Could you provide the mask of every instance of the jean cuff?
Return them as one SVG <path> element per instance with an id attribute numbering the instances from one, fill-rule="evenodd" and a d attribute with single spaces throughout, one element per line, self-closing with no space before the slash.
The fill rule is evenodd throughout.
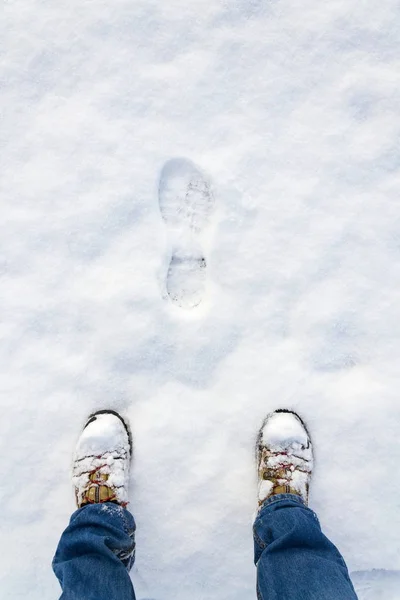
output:
<path id="1" fill-rule="evenodd" d="M 295 494 L 285 493 L 273 495 L 267 498 L 263 503 L 258 512 L 258 516 L 262 512 L 266 512 L 266 509 L 272 504 L 286 500 L 289 500 L 297 503 L 303 506 L 307 506 L 303 500 L 299 495 Z"/>
<path id="2" fill-rule="evenodd" d="M 84 511 L 92 512 L 95 514 L 104 513 L 108 513 L 108 516 L 112 519 L 117 519 L 122 525 L 125 532 L 129 535 L 134 532 L 136 528 L 134 519 L 131 513 L 124 507 L 112 502 L 106 502 L 102 503 L 93 503 L 87 504 L 76 510 L 71 517 L 71 521 L 78 517 Z"/>

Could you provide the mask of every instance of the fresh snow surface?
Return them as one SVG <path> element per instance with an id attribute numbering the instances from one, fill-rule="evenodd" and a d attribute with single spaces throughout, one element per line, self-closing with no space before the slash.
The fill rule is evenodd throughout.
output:
<path id="1" fill-rule="evenodd" d="M 310 502 L 326 533 L 344 554 L 361 600 L 400 600 L 400 199 L 400 12 L 397 0 L 270 1 L 252 0 L 78 0 L 7 0 L 1 10 L 1 156 L 0 287 L 2 395 L 0 431 L 2 560 L 0 570 L 1 598 L 51 600 L 61 593 L 49 566 L 60 535 L 75 507 L 69 473 L 74 446 L 89 412 L 106 407 L 118 410 L 130 420 L 134 441 L 130 506 L 137 520 L 137 559 L 132 575 L 139 600 L 255 600 L 251 521 L 256 502 L 254 443 L 264 416 L 278 407 L 294 408 L 305 420 L 313 440 L 316 460 Z M 209 182 L 214 204 L 205 229 L 195 241 L 205 262 L 205 277 L 189 269 L 181 277 L 196 308 L 183 308 L 168 295 L 168 274 L 176 238 L 160 212 L 161 179 L 170 160 L 183 173 L 189 164 Z"/>

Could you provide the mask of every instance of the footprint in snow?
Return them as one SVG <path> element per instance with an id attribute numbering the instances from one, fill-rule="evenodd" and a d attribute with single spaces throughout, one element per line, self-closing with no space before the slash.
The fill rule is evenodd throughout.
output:
<path id="1" fill-rule="evenodd" d="M 168 229 L 172 248 L 172 253 L 167 275 L 166 286 L 170 299 L 181 308 L 193 308 L 199 305 L 204 297 L 205 289 L 207 265 L 202 246 L 202 236 L 207 226 L 214 205 L 214 201 L 209 182 L 201 171 L 191 162 L 185 159 L 176 158 L 169 161 L 165 164 L 161 173 L 159 187 L 159 199 L 160 211 Z"/>

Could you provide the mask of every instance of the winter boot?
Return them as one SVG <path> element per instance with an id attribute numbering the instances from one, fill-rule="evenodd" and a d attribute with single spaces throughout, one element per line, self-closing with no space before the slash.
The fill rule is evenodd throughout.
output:
<path id="1" fill-rule="evenodd" d="M 313 464 L 313 454 L 311 440 L 305 425 L 297 414 L 288 410 L 280 409 L 267 416 L 260 430 L 257 442 L 258 488 L 258 503 L 260 508 L 267 498 L 277 494 L 289 493 L 300 496 L 307 506 L 308 501 L 309 486 Z"/>
<path id="2" fill-rule="evenodd" d="M 131 438 L 129 430 L 125 422 L 119 414 L 111 410 L 102 410 L 90 415 L 78 441 L 75 453 L 73 467 L 73 484 L 75 488 L 76 500 L 78 508 L 88 504 L 96 503 L 113 502 L 123 506 L 127 506 L 127 493 L 131 452 Z"/>

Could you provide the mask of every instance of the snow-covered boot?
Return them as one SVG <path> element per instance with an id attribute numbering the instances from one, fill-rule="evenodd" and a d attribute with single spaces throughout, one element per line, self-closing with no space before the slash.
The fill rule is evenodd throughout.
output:
<path id="1" fill-rule="evenodd" d="M 88 420 L 81 434 L 76 447 L 73 466 L 73 484 L 75 488 L 77 506 L 79 508 L 87 504 L 113 502 L 123 506 L 127 506 L 127 497 L 131 451 L 132 444 L 129 430 L 125 422 L 119 414 L 111 410 L 101 410 L 89 416 Z"/>
<path id="2" fill-rule="evenodd" d="M 294 412 L 284 409 L 280 409 L 268 415 L 260 430 L 257 442 L 258 488 L 258 503 L 260 507 L 266 499 L 277 494 L 287 493 L 299 495 L 307 505 L 308 503 L 309 486 L 313 465 L 313 454 L 311 440 L 305 425 L 299 416 Z"/>

